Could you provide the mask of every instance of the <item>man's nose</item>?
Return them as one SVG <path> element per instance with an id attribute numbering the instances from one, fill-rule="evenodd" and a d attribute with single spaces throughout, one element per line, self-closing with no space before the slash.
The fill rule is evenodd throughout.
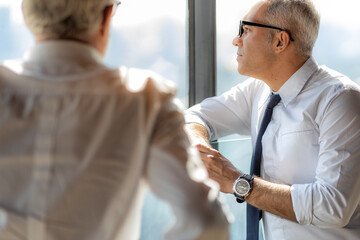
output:
<path id="1" fill-rule="evenodd" d="M 234 46 L 238 46 L 242 45 L 242 37 L 239 37 L 239 35 L 236 35 L 232 42 L 232 43 Z"/>

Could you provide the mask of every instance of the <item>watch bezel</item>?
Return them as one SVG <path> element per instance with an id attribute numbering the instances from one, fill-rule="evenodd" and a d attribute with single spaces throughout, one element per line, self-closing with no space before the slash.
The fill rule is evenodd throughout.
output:
<path id="1" fill-rule="evenodd" d="M 243 174 L 242 176 L 238 177 L 238 179 L 234 182 L 233 187 L 233 192 L 239 203 L 241 203 L 245 201 L 247 196 L 251 193 L 252 189 L 253 177 L 247 174 Z M 245 183 L 246 181 L 247 187 L 247 191 L 243 193 L 242 193 L 237 190 L 237 186 L 242 183 L 243 184 Z"/>

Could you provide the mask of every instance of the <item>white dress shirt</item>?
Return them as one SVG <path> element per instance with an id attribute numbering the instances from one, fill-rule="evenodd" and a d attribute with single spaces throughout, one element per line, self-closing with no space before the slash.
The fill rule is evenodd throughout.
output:
<path id="1" fill-rule="evenodd" d="M 349 240 L 360 239 L 360 95 L 359 86 L 346 77 L 324 66 L 319 66 L 311 57 L 281 88 L 278 92 L 283 100 L 274 108 L 272 120 L 262 138 L 263 152 L 261 167 L 263 178 L 276 183 L 282 183 L 292 185 L 291 190 L 292 201 L 298 223 L 286 220 L 266 212 L 262 215 L 266 239 L 313 240 L 323 239 L 332 240 L 344 239 Z M 212 140 L 234 133 L 251 136 L 254 145 L 258 131 L 271 90 L 264 82 L 254 79 L 249 79 L 220 96 L 207 99 L 200 104 L 194 106 L 187 111 L 185 116 L 186 122 L 195 122 L 204 125 L 207 129 Z M 232 159 L 232 161 L 241 161 L 241 159 Z"/>
<path id="2" fill-rule="evenodd" d="M 170 83 L 148 71 L 127 68 L 111 69 L 104 66 L 98 52 L 88 45 L 70 41 L 46 41 L 35 46 L 23 61 L 7 61 L 0 68 L 0 240 L 132 240 L 139 239 L 141 212 L 145 188 L 148 184 L 155 194 L 170 204 L 175 216 L 176 222 L 166 234 L 166 239 L 229 239 L 228 222 L 218 198 L 216 189 L 206 192 L 203 187 L 203 182 L 209 183 L 206 172 L 195 150 L 191 149 L 183 128 L 183 116 L 173 97 L 175 92 Z"/>

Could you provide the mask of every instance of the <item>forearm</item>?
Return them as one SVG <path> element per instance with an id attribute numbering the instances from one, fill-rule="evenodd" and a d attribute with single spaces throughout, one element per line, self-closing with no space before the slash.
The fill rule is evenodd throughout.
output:
<path id="1" fill-rule="evenodd" d="M 250 194 L 246 199 L 248 203 L 260 209 L 290 220 L 296 221 L 296 219 L 292 203 L 290 187 L 289 185 L 272 183 L 256 176 L 254 179 L 252 192 Z M 200 153 L 201 159 L 203 160 L 204 164 L 208 171 L 210 178 L 219 183 L 221 192 L 233 194 L 233 184 L 237 178 L 243 174 L 243 173 L 236 169 L 235 166 L 218 151 L 210 147 L 199 145 L 197 147 Z"/>
<path id="2" fill-rule="evenodd" d="M 220 183 L 221 191 L 227 193 L 232 193 L 232 186 L 237 177 L 242 174 L 228 161 L 225 161 L 225 159 L 219 152 L 211 148 L 209 142 L 209 136 L 205 127 L 196 123 L 189 123 L 184 127 L 190 138 L 191 143 L 194 145 L 198 144 L 204 141 L 209 148 L 198 146 L 198 150 L 200 151 L 202 159 L 209 172 L 210 177 Z M 291 194 L 289 185 L 272 183 L 261 178 L 255 176 L 252 193 L 247 198 L 248 203 L 260 209 L 290 220 L 296 221 L 296 219 L 292 204 Z M 220 163 L 218 167 L 216 163 Z"/>
<path id="3" fill-rule="evenodd" d="M 273 214 L 289 220 L 296 221 L 296 217 L 293 208 L 291 196 L 290 186 L 283 184 L 278 184 L 270 182 L 255 176 L 253 184 L 253 189 L 250 195 L 245 199 L 248 203 L 262 210 Z"/>
<path id="4" fill-rule="evenodd" d="M 206 128 L 202 125 L 197 123 L 189 123 L 185 124 L 185 130 L 189 138 L 192 145 L 203 144 L 210 146 L 209 139 L 209 135 Z"/>

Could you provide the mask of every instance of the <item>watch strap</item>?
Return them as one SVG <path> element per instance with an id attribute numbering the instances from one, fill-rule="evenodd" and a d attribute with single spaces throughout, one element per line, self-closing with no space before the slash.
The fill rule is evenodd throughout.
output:
<path id="1" fill-rule="evenodd" d="M 237 196 L 235 194 L 236 200 L 238 203 L 242 203 L 245 202 L 245 199 Z"/>

